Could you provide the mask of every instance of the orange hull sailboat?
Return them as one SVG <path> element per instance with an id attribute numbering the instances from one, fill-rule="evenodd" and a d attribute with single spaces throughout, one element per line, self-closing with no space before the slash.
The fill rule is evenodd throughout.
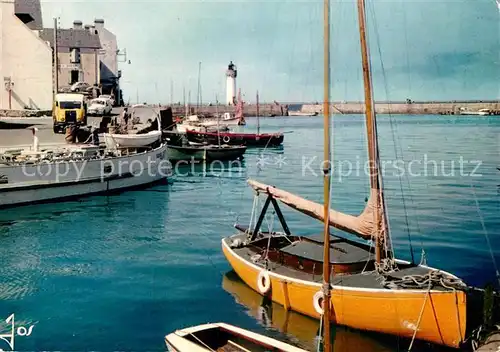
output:
<path id="1" fill-rule="evenodd" d="M 428 291 L 429 284 L 416 289 L 388 288 L 380 281 L 377 271 L 369 271 L 345 274 L 345 268 L 353 265 L 366 266 L 366 261 L 346 263 L 340 260 L 331 262 L 333 273 L 331 292 L 332 322 L 360 329 L 412 338 L 414 334 L 417 338 L 440 344 L 457 347 L 465 340 L 467 316 L 467 294 L 463 291 L 455 288 L 435 287 Z M 307 258 L 308 252 L 303 256 L 288 254 L 294 250 L 300 251 L 300 247 L 321 247 L 323 244 L 312 239 L 275 234 L 256 241 L 249 246 L 241 246 L 246 237 L 244 233 L 223 240 L 222 244 L 224 253 L 231 266 L 246 284 L 256 291 L 289 309 L 319 319 L 322 313 L 321 274 L 321 260 Z M 400 269 L 396 272 L 399 278 L 409 275 L 431 278 L 434 274 L 456 286 L 459 281 L 450 274 L 423 266 L 414 266 L 402 261 L 395 261 Z M 278 257 L 282 254 L 282 259 L 266 261 L 259 253 L 266 249 L 270 241 L 269 258 L 274 254 Z M 332 247 L 352 247 L 349 241 L 334 237 Z M 340 249 L 331 248 L 332 255 L 343 253 Z M 317 268 L 307 272 L 301 268 Z"/>
<path id="2" fill-rule="evenodd" d="M 329 344 L 330 322 L 359 329 L 401 336 L 414 340 L 418 339 L 457 348 L 462 346 L 471 332 L 478 325 L 470 312 L 482 311 L 481 300 L 475 300 L 481 293 L 477 290 L 470 288 L 461 280 L 452 274 L 430 267 L 396 259 L 391 244 L 380 164 L 376 120 L 366 34 L 365 0 L 358 0 L 358 14 L 365 97 L 368 154 L 370 169 L 370 196 L 364 211 L 358 216 L 347 215 L 330 209 L 330 191 L 332 158 L 330 150 L 330 128 L 329 1 L 325 0 L 325 29 L 324 136 L 324 204 L 318 204 L 274 187 L 251 180 L 248 184 L 255 190 L 257 199 L 261 194 L 267 197 L 260 214 L 256 216 L 256 198 L 249 227 L 235 226 L 239 231 L 236 235 L 222 239 L 222 249 L 231 266 L 246 284 L 259 293 L 284 307 L 323 321 L 324 343 Z M 324 235 L 303 237 L 292 234 L 278 205 L 278 201 L 324 223 Z M 283 228 L 283 232 L 262 232 L 260 228 L 271 204 Z M 361 243 L 344 237 L 330 235 L 330 226 L 370 242 Z"/>

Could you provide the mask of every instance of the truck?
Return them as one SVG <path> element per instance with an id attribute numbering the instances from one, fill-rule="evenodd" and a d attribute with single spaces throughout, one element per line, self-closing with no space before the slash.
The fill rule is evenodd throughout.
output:
<path id="1" fill-rule="evenodd" d="M 53 129 L 54 133 L 58 133 L 63 132 L 68 125 L 85 126 L 87 125 L 87 107 L 86 98 L 83 94 L 77 93 L 59 93 L 55 95 L 52 112 L 53 122 Z"/>

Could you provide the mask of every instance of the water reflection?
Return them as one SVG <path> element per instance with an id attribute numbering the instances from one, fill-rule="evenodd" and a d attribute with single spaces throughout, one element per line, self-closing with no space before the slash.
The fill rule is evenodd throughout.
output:
<path id="1" fill-rule="evenodd" d="M 319 321 L 291 311 L 286 311 L 281 305 L 268 301 L 250 288 L 232 270 L 224 275 L 222 285 L 223 289 L 234 297 L 236 302 L 247 308 L 247 313 L 266 328 L 278 330 L 293 342 L 310 351 L 317 351 L 317 337 L 319 330 Z M 367 332 L 363 332 L 340 326 L 334 326 L 332 330 L 333 352 L 384 352 L 407 351 L 408 343 L 393 336 L 388 336 Z M 418 342 L 411 351 L 450 351 L 438 346 L 432 346 L 426 343 Z"/>

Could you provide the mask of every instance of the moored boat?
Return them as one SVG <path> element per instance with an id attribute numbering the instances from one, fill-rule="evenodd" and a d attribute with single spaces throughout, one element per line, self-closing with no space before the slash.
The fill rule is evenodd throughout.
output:
<path id="1" fill-rule="evenodd" d="M 284 308 L 283 306 L 264 298 L 244 283 L 233 270 L 224 275 L 222 282 L 222 288 L 234 298 L 235 302 L 241 305 L 245 308 L 247 313 L 261 325 L 267 328 L 275 329 L 287 335 L 297 339 L 301 342 L 301 347 L 311 351 L 316 351 L 319 329 L 319 325 L 317 320 Z M 339 352 L 354 351 L 387 352 L 388 346 L 382 336 L 374 334 L 367 334 L 363 332 L 339 326 L 335 326 L 334 331 L 335 331 L 334 350 Z"/>
<path id="2" fill-rule="evenodd" d="M 202 146 L 190 145 L 181 146 L 179 145 L 168 145 L 168 158 L 172 161 L 213 161 L 217 160 L 221 161 L 228 160 L 233 160 L 242 158 L 246 150 L 246 146 L 212 145 L 200 145 Z"/>
<path id="3" fill-rule="evenodd" d="M 465 115 L 482 116 L 486 116 L 491 115 L 494 113 L 489 109 L 481 109 L 477 111 L 472 111 L 468 110 L 464 107 L 460 108 L 460 115 Z"/>
<path id="4" fill-rule="evenodd" d="M 108 148 L 129 147 L 143 147 L 151 144 L 160 139 L 162 135 L 162 131 L 150 131 L 143 134 L 124 134 L 104 133 L 103 138 L 105 143 Z"/>
<path id="5" fill-rule="evenodd" d="M 223 323 L 213 323 L 200 325 L 175 331 L 165 337 L 165 341 L 168 351 L 173 352 L 200 352 L 211 351 L 246 352 L 250 351 L 255 352 L 261 351 L 290 352 L 306 352 L 305 350 L 253 332 L 231 325 Z"/>
<path id="6" fill-rule="evenodd" d="M 148 126 L 156 130 L 142 134 L 125 134 L 115 136 L 121 139 L 104 147 L 100 146 L 97 129 L 91 135 L 93 144 L 69 144 L 53 146 L 40 146 L 35 127 L 33 130 L 33 145 L 26 147 L 12 147 L 0 154 L 0 207 L 10 207 L 77 198 L 90 195 L 115 193 L 134 188 L 145 187 L 163 181 L 171 174 L 172 168 L 167 156 L 167 144 L 161 142 L 161 123 L 157 114 L 155 120 L 156 126 Z M 125 137 L 134 141 L 126 143 Z"/>
<path id="7" fill-rule="evenodd" d="M 294 111 L 290 111 L 289 109 L 288 114 L 290 116 L 317 116 L 318 114 L 318 112 L 312 112 Z"/>
<path id="8" fill-rule="evenodd" d="M 329 0 L 325 0 L 325 21 L 324 56 L 325 72 L 323 109 L 324 113 L 323 204 L 313 202 L 272 186 L 249 180 L 256 197 L 266 196 L 266 201 L 259 215 L 255 198 L 249 227 L 235 225 L 239 233 L 222 239 L 222 250 L 232 268 L 247 285 L 263 296 L 289 309 L 322 321 L 325 345 L 329 343 L 330 323 L 402 337 L 411 340 L 409 351 L 416 339 L 456 348 L 464 347 L 472 331 L 482 324 L 483 291 L 468 286 L 463 280 L 448 272 L 425 265 L 398 259 L 393 250 L 383 184 L 371 74 L 366 32 L 366 0 L 357 0 L 363 79 L 365 91 L 365 118 L 366 122 L 370 189 L 365 208 L 359 216 L 353 216 L 330 209 L 330 195 L 333 159 L 331 153 L 330 118 L 331 99 L 330 94 L 330 49 Z M 302 236 L 291 232 L 277 201 L 323 223 L 324 233 L 320 236 Z M 271 204 L 282 226 L 283 232 L 260 231 Z M 357 239 L 330 234 L 330 226 Z M 499 305 L 492 299 L 489 303 L 494 307 Z M 324 351 L 332 351 L 328 345 Z"/>
<path id="9" fill-rule="evenodd" d="M 257 134 L 251 133 L 223 132 L 218 133 L 214 132 L 209 132 L 186 130 L 186 136 L 190 142 L 216 144 L 219 138 L 224 143 L 230 145 L 245 145 L 249 147 L 269 147 L 278 146 L 282 144 L 284 140 L 284 133 L 261 133 Z"/>
<path id="10" fill-rule="evenodd" d="M 76 146 L 72 148 L 42 150 L 38 152 L 30 152 L 4 153 L 0 165 L 0 175 L 2 179 L 0 183 L 0 208 L 10 207 L 77 198 L 92 195 L 120 192 L 130 189 L 145 187 L 164 181 L 171 173 L 171 166 L 166 156 L 167 144 L 159 144 L 139 149 L 102 150 L 94 146 Z"/>
<path id="11" fill-rule="evenodd" d="M 284 140 L 284 134 L 280 132 L 276 133 L 260 133 L 259 99 L 258 91 L 256 95 L 257 101 L 257 133 L 247 133 L 223 131 L 214 132 L 194 130 L 186 130 L 186 137 L 191 142 L 200 143 L 216 144 L 222 142 L 229 145 L 244 145 L 250 147 L 273 147 L 281 145 Z"/>
<path id="12" fill-rule="evenodd" d="M 203 118 L 200 122 L 200 125 L 206 127 L 211 127 L 219 125 L 232 126 L 240 126 L 245 124 L 240 117 L 234 116 L 227 112 L 218 117 L 207 118 Z"/>

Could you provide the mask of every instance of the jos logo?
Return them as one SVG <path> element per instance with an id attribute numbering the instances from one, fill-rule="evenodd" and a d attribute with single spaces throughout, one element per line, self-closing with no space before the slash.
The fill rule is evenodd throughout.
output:
<path id="1" fill-rule="evenodd" d="M 34 324 L 28 327 L 22 326 L 18 326 L 16 330 L 15 321 L 15 317 L 12 313 L 5 321 L 8 327 L 7 329 L 9 332 L 4 334 L 0 334 L 0 339 L 7 343 L 9 346 L 11 351 L 14 351 L 14 344 L 16 336 L 30 336 L 33 330 Z M 0 352 L 4 351 L 0 344 Z M 3 330 L 0 325 L 0 331 Z"/>

